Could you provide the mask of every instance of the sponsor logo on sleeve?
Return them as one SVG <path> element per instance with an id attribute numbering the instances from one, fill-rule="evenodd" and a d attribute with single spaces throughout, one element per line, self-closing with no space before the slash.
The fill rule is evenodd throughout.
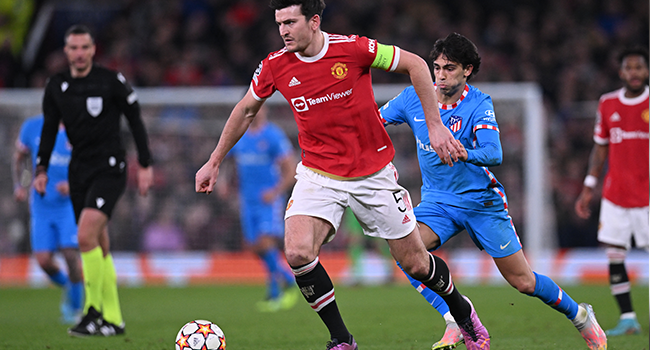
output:
<path id="1" fill-rule="evenodd" d="M 496 122 L 495 112 L 492 110 L 487 110 L 486 109 L 485 114 L 487 116 L 482 118 L 483 121 L 492 122 Z"/>
<path id="2" fill-rule="evenodd" d="M 255 71 L 252 78 L 256 85 L 258 85 L 258 78 L 261 73 L 263 66 L 263 60 L 259 65 L 257 69 Z"/>

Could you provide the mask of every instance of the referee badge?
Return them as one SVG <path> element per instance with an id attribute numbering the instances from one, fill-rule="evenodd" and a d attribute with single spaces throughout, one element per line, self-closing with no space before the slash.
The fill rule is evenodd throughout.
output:
<path id="1" fill-rule="evenodd" d="M 103 100 L 101 96 L 99 97 L 88 97 L 86 101 L 86 105 L 88 113 L 93 117 L 97 117 L 102 111 L 103 107 Z"/>

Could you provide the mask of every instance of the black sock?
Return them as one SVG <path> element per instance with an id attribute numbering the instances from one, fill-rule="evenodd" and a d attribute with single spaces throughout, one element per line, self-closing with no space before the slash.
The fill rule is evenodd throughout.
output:
<path id="1" fill-rule="evenodd" d="M 631 299 L 629 277 L 628 277 L 624 263 L 610 263 L 609 268 L 610 287 L 620 309 L 621 314 L 633 312 Z"/>
<path id="2" fill-rule="evenodd" d="M 299 267 L 292 267 L 292 271 L 296 277 L 296 281 L 303 295 L 312 308 L 316 311 L 328 329 L 332 339 L 336 339 L 342 342 L 348 342 L 351 336 L 344 323 L 340 314 L 335 300 L 333 283 L 326 271 L 320 263 L 317 257 L 313 262 Z"/>
<path id="3" fill-rule="evenodd" d="M 447 265 L 444 260 L 430 253 L 430 272 L 426 281 L 422 281 L 422 283 L 442 297 L 447 304 L 453 317 L 457 323 L 463 323 L 469 319 L 471 312 L 471 307 L 467 301 L 462 296 L 455 287 L 451 279 L 451 275 Z"/>

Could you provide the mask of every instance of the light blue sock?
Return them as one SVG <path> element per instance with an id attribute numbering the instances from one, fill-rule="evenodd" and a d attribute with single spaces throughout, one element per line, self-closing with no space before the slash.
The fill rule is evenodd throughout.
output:
<path id="1" fill-rule="evenodd" d="M 421 282 L 414 279 L 411 276 L 404 272 L 400 264 L 398 262 L 397 264 L 408 279 L 411 284 L 427 301 L 431 305 L 443 316 L 449 312 L 449 307 L 441 297 L 436 293 L 421 283 Z"/>
<path id="2" fill-rule="evenodd" d="M 268 273 L 268 297 L 272 299 L 279 297 L 281 292 L 280 287 L 278 280 L 275 276 L 279 273 L 280 268 L 278 262 L 278 258 L 279 254 L 277 249 L 270 249 L 262 254 L 261 257 L 267 269 Z"/>
<path id="3" fill-rule="evenodd" d="M 279 280 L 282 281 L 285 288 L 295 285 L 295 277 L 291 271 L 288 268 L 284 268 L 282 262 L 278 261 L 279 270 L 277 275 Z"/>
<path id="4" fill-rule="evenodd" d="M 544 275 L 538 274 L 534 272 L 536 279 L 535 291 L 530 295 L 538 298 L 545 303 L 558 311 L 564 313 L 571 321 L 576 317 L 578 309 L 578 304 L 550 278 Z"/>
<path id="5" fill-rule="evenodd" d="M 52 275 L 48 275 L 48 276 L 53 283 L 60 287 L 64 287 L 65 286 L 69 283 L 69 280 L 67 276 L 62 270 L 58 270 L 58 272 Z"/>
<path id="6" fill-rule="evenodd" d="M 74 310 L 80 310 L 83 306 L 83 294 L 84 286 L 83 282 L 78 282 L 76 283 L 71 283 L 69 286 L 67 291 L 68 295 L 68 299 L 71 305 Z"/>

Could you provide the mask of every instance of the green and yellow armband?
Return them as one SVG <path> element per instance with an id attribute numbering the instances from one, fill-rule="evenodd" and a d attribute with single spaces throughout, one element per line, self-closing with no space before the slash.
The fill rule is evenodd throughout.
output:
<path id="1" fill-rule="evenodd" d="M 400 49 L 392 45 L 386 45 L 377 43 L 377 54 L 371 66 L 373 68 L 382 69 L 386 71 L 392 71 L 396 68 L 399 58 L 399 54 L 395 52 Z"/>

